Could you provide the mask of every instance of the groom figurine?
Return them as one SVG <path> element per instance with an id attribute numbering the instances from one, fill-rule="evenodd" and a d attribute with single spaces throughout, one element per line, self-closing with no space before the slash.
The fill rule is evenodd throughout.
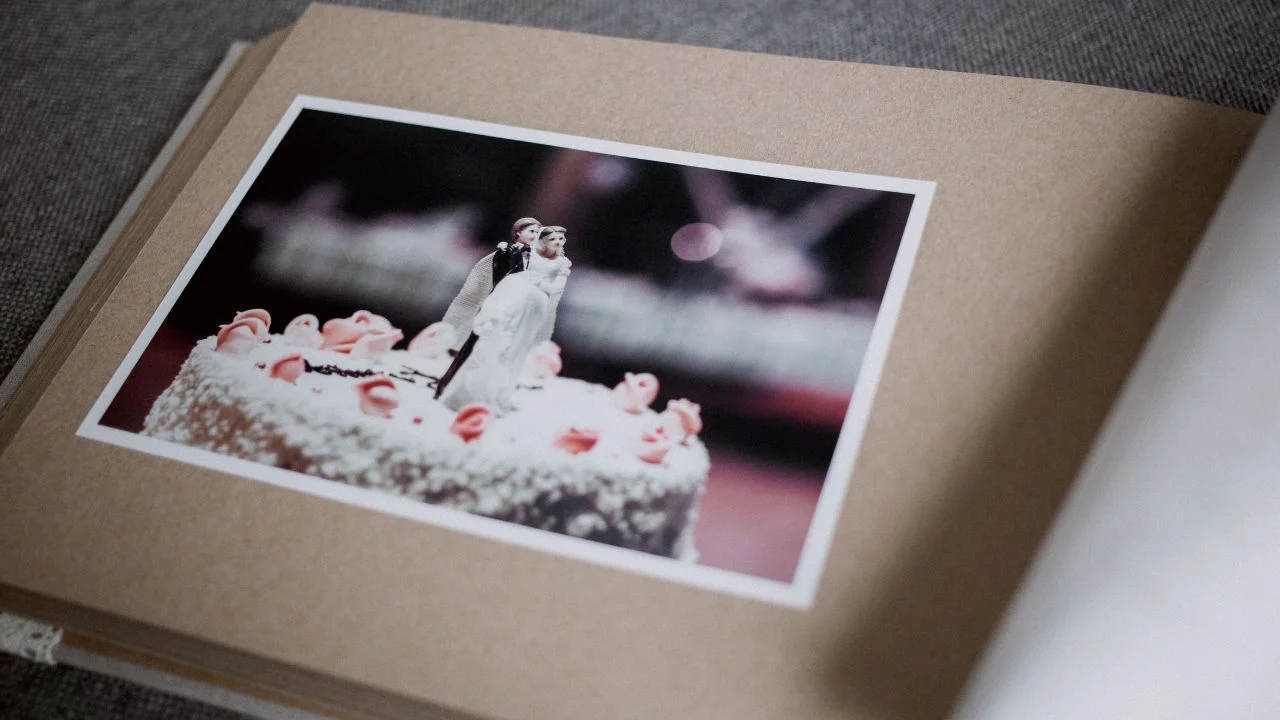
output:
<path id="1" fill-rule="evenodd" d="M 533 217 L 523 217 L 512 224 L 512 242 L 500 242 L 495 251 L 477 262 L 468 276 L 460 292 L 451 303 L 442 321 L 453 327 L 456 337 L 466 337 L 447 370 L 437 383 L 435 396 L 438 400 L 444 390 L 474 349 L 478 337 L 472 330 L 472 325 L 481 305 L 499 282 L 509 274 L 523 271 L 527 266 L 532 244 L 542 229 L 541 223 Z"/>

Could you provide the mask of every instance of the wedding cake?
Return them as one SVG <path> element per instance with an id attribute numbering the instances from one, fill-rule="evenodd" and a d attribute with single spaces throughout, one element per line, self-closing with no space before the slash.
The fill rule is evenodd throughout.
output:
<path id="1" fill-rule="evenodd" d="M 614 389 L 561 376 L 558 347 L 544 341 L 529 354 L 508 407 L 500 408 L 473 401 L 453 411 L 435 397 L 434 386 L 449 364 L 456 333 L 444 322 L 427 327 L 403 350 L 392 349 L 404 336 L 382 317 L 363 311 L 321 324 L 313 315 L 298 316 L 280 333 L 272 333 L 270 315 L 261 309 L 241 312 L 217 333 L 198 342 L 174 379 L 153 404 L 142 433 L 160 439 L 478 515 L 669 557 L 694 560 L 693 531 L 710 466 L 707 450 L 697 437 L 702 425 L 697 404 L 674 399 L 662 413 L 650 408 L 659 385 L 653 375 L 628 373 Z"/>

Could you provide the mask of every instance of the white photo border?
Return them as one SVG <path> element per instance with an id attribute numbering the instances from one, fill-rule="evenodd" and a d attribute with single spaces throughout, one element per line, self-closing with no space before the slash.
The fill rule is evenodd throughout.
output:
<path id="1" fill-rule="evenodd" d="M 936 186 L 934 182 L 799 167 L 642 146 L 321 97 L 298 95 L 287 109 L 77 430 L 78 436 L 470 534 L 637 574 L 801 610 L 809 609 L 816 594 L 869 417 Z M 658 556 L 468 513 L 228 456 L 101 425 L 100 420 L 166 317 L 285 135 L 302 110 L 315 110 L 457 131 L 623 157 L 801 181 L 910 194 L 915 196 L 846 414 L 791 583 Z"/>

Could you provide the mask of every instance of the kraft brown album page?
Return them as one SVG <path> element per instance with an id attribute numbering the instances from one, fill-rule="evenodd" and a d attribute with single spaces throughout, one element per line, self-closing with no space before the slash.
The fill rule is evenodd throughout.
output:
<path id="1" fill-rule="evenodd" d="M 427 711 L 490 718 L 911 718 L 944 716 L 997 621 L 1260 120 L 1248 113 L 1146 94 L 1051 82 L 776 57 L 315 5 L 294 26 L 109 294 L 68 317 L 70 352 L 35 369 L 43 388 L 0 448 L 0 605 L 143 651 L 354 713 L 408 718 Z"/>

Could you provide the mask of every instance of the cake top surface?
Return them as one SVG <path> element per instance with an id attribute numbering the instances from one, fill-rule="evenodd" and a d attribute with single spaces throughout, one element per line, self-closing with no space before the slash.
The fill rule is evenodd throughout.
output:
<path id="1" fill-rule="evenodd" d="M 494 469 L 537 467 L 568 482 L 580 477 L 617 485 L 687 484 L 704 480 L 710 465 L 706 449 L 694 434 L 681 432 L 672 409 L 660 414 L 648 406 L 657 390 L 654 376 L 628 374 L 616 389 L 558 375 L 560 359 L 545 352 L 532 356 L 513 397 L 516 409 L 502 414 L 483 406 L 468 406 L 455 413 L 434 398 L 434 382 L 450 365 L 447 343 L 410 343 L 414 350 L 353 351 L 355 344 L 338 349 L 307 346 L 297 333 L 269 334 L 264 328 L 252 339 L 237 345 L 226 328 L 219 335 L 199 341 L 186 362 L 205 379 L 195 392 L 225 397 L 191 398 L 191 402 L 237 402 L 249 418 L 284 418 L 296 444 L 319 449 L 333 433 L 357 433 L 370 439 L 372 454 L 408 454 L 427 466 L 465 468 L 472 473 L 481 465 Z M 167 412 L 182 412 L 183 404 L 169 407 Z"/>

